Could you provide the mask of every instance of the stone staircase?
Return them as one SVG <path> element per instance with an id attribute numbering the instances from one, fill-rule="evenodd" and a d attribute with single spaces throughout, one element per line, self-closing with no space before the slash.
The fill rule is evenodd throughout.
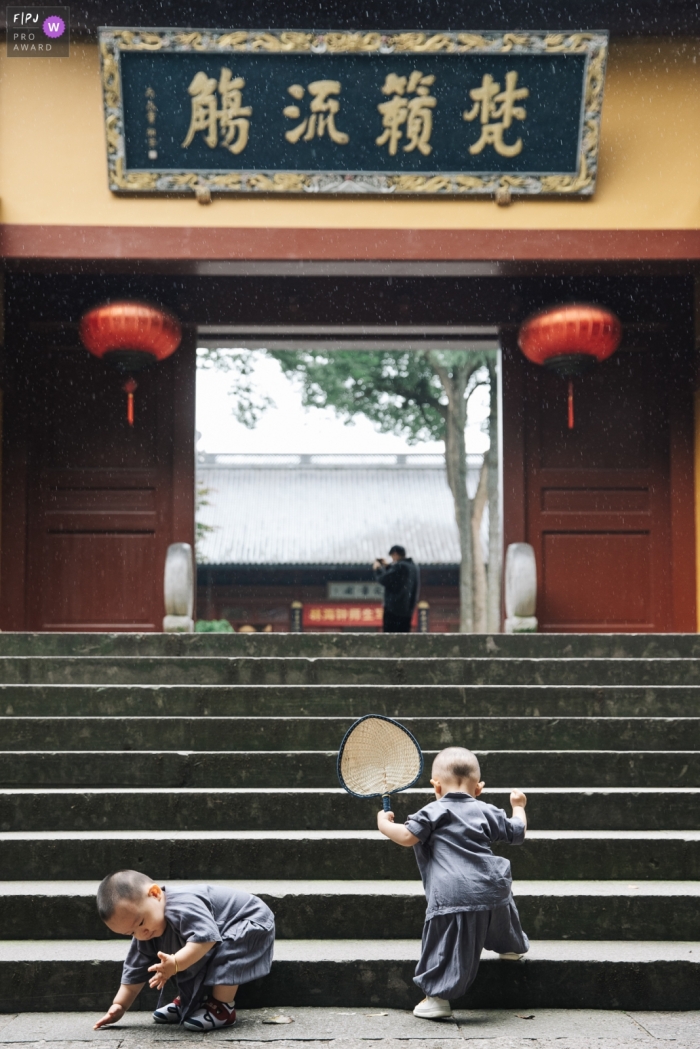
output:
<path id="1" fill-rule="evenodd" d="M 425 804 L 431 755 L 454 742 L 478 752 L 490 802 L 505 806 L 512 786 L 527 790 L 530 831 L 524 847 L 510 850 L 522 923 L 534 943 L 527 961 L 516 966 L 487 956 L 464 1004 L 480 1008 L 696 1008 L 700 963 L 700 638 L 684 636 L 68 635 L 0 634 L 0 1011 L 105 1009 L 117 987 L 126 941 L 111 936 L 95 915 L 96 881 L 115 867 L 134 866 L 166 884 L 196 880 L 236 880 L 268 901 L 277 916 L 276 960 L 269 978 L 241 990 L 239 1005 L 326 1005 L 411 1007 L 420 996 L 412 981 L 425 904 L 413 856 L 375 831 L 376 804 L 350 798 L 336 785 L 335 762 L 339 742 L 353 718 L 372 711 L 397 717 L 413 731 L 426 752 L 425 784 L 396 800 L 397 819 Z M 145 990 L 136 1007 L 151 1007 L 154 996 Z"/>

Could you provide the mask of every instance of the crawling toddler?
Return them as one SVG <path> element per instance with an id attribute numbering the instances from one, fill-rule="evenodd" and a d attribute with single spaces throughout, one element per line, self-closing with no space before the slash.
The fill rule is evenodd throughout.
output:
<path id="1" fill-rule="evenodd" d="M 478 800 L 484 786 L 476 756 L 462 747 L 449 747 L 438 754 L 433 764 L 431 782 L 437 799 L 409 817 L 404 825 L 395 825 L 393 813 L 378 812 L 378 829 L 402 846 L 413 846 L 428 900 L 421 955 L 413 980 L 427 997 L 414 1008 L 414 1015 L 432 1020 L 451 1016 L 450 1000 L 462 996 L 476 978 L 482 948 L 498 952 L 502 959 L 518 960 L 530 949 L 512 896 L 510 862 L 490 851 L 494 841 L 522 844 L 526 834 L 525 794 L 514 790 L 510 796 L 513 814 L 509 820 L 504 811 Z"/>
<path id="2" fill-rule="evenodd" d="M 114 933 L 132 936 L 132 942 L 123 967 L 121 985 L 107 1013 L 94 1025 L 95 1029 L 119 1021 L 132 1004 L 147 981 L 151 987 L 163 991 L 169 978 L 176 977 L 179 994 L 170 1004 L 160 1004 L 152 1015 L 157 1024 L 181 1024 L 189 1030 L 203 1032 L 234 1025 L 236 1019 L 235 998 L 239 984 L 249 982 L 267 974 L 271 968 L 275 931 L 273 914 L 262 900 L 242 890 L 219 886 L 198 885 L 182 889 L 167 889 L 140 872 L 121 870 L 105 878 L 98 888 L 97 903 L 99 916 Z"/>

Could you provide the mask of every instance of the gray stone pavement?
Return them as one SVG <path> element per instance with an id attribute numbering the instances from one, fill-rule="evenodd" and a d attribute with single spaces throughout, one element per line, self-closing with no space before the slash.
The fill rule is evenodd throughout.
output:
<path id="1" fill-rule="evenodd" d="M 14 1046 L 26 1049 L 34 1045 L 43 1049 L 84 1049 L 102 1044 L 108 1049 L 173 1049 L 185 1042 L 244 1042 L 246 1049 L 367 1049 L 367 1042 L 381 1042 L 379 1049 L 457 1049 L 457 1043 L 468 1043 L 468 1049 L 640 1049 L 669 1045 L 684 1049 L 700 1049 L 700 1012 L 622 1012 L 581 1010 L 459 1011 L 450 1021 L 418 1021 L 409 1011 L 353 1008 L 284 1008 L 241 1011 L 235 1028 L 201 1035 L 154 1024 L 147 1012 L 132 1012 L 119 1024 L 96 1032 L 91 1028 L 97 1017 L 94 1013 L 32 1013 L 0 1015 L 0 1048 Z M 287 1017 L 291 1022 L 270 1022 L 277 1017 Z"/>

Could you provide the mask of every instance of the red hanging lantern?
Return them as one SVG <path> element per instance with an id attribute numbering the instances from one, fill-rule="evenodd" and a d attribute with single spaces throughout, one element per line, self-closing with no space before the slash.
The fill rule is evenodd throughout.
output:
<path id="1" fill-rule="evenodd" d="M 568 429 L 574 429 L 573 377 L 582 374 L 596 363 L 605 360 L 617 350 L 622 336 L 622 327 L 620 321 L 611 311 L 599 306 L 584 304 L 572 304 L 553 308 L 537 313 L 524 322 L 519 332 L 518 343 L 523 353 L 530 361 L 554 371 L 568 379 Z"/>
<path id="2" fill-rule="evenodd" d="M 176 318 L 166 311 L 144 303 L 127 301 L 119 301 L 102 305 L 87 312 L 81 320 L 80 329 L 81 340 L 90 353 L 114 366 L 123 374 L 129 376 L 123 388 L 127 395 L 127 422 L 132 426 L 134 419 L 134 395 L 137 385 L 131 374 L 142 370 L 171 356 L 180 344 L 182 335 L 180 325 Z"/>

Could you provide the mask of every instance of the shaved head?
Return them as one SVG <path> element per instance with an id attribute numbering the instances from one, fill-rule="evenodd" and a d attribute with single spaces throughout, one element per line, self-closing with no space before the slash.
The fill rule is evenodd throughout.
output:
<path id="1" fill-rule="evenodd" d="M 144 874 L 133 870 L 120 870 L 108 876 L 101 882 L 97 892 L 97 907 L 100 918 L 104 921 L 109 921 L 113 916 L 118 906 L 122 901 L 137 902 L 145 896 L 153 881 Z"/>
<path id="2" fill-rule="evenodd" d="M 432 768 L 432 777 L 456 781 L 473 780 L 478 783 L 481 774 L 479 763 L 474 753 L 462 747 L 452 746 L 441 751 L 434 760 Z"/>

